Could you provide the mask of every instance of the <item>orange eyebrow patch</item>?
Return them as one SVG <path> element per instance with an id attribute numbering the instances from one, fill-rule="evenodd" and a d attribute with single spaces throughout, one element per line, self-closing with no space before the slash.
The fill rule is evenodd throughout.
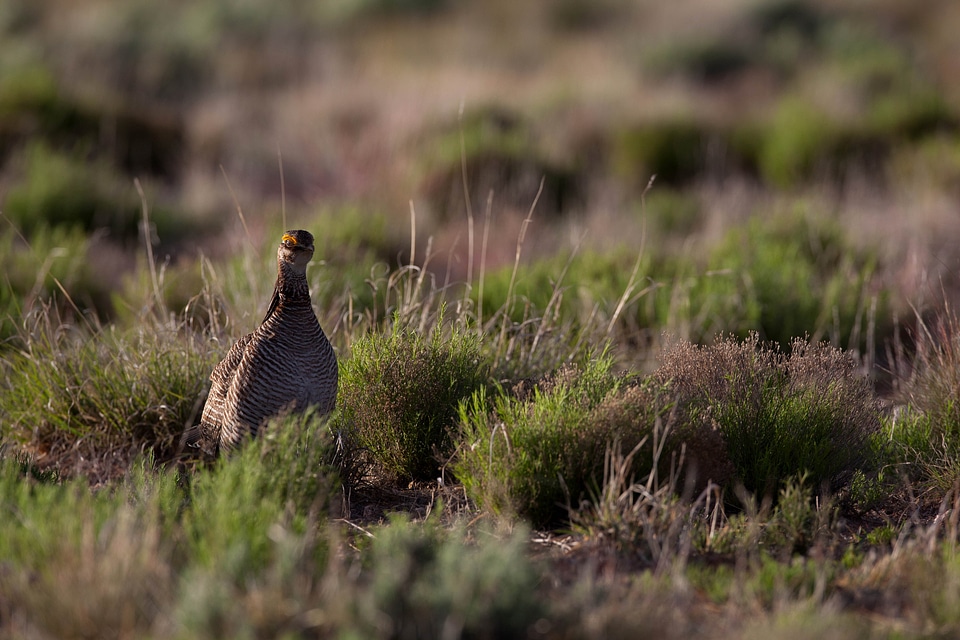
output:
<path id="1" fill-rule="evenodd" d="M 281 237 L 283 242 L 289 241 L 296 245 L 297 241 L 295 237 L 289 234 L 285 234 Z"/>

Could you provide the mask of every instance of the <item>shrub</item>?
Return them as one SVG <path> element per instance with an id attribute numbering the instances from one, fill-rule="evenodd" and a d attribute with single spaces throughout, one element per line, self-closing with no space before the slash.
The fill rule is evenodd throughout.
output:
<path id="1" fill-rule="evenodd" d="M 542 259 L 523 265 L 518 271 L 511 290 L 513 266 L 503 267 L 486 274 L 482 298 L 484 317 L 490 317 L 499 312 L 504 312 L 515 322 L 521 322 L 548 312 L 552 304 L 559 307 L 560 316 L 584 323 L 597 305 L 604 314 L 611 313 L 627 285 L 633 264 L 637 258 L 636 253 L 625 250 L 607 252 L 587 251 L 574 256 L 562 255 Z M 640 273 L 648 273 L 653 267 L 651 259 L 644 257 Z M 479 296 L 479 290 L 473 294 Z"/>
<path id="2" fill-rule="evenodd" d="M 340 608 L 345 609 L 341 625 L 354 631 L 358 637 L 418 638 L 441 637 L 446 633 L 463 638 L 526 637 L 535 622 L 545 614 L 545 607 L 537 592 L 538 574 L 525 553 L 529 535 L 522 526 L 508 536 L 482 531 L 476 539 L 462 526 L 448 532 L 431 523 L 414 524 L 397 517 L 387 526 L 378 528 L 357 581 L 340 587 L 347 591 Z"/>
<path id="3" fill-rule="evenodd" d="M 239 581 L 265 568 L 274 558 L 275 545 L 270 536 L 269 526 L 279 525 L 294 535 L 302 535 L 313 522 L 329 510 L 336 478 L 333 441 L 325 422 L 311 413 L 280 417 L 270 421 L 257 439 L 248 443 L 236 456 L 222 457 L 212 469 L 204 469 L 194 474 L 190 482 L 190 508 L 184 519 L 190 557 L 201 566 L 208 568 L 220 567 L 233 579 Z"/>
<path id="4" fill-rule="evenodd" d="M 837 341 L 846 340 L 851 348 L 866 347 L 866 332 L 861 330 L 866 324 L 866 313 L 873 302 L 867 298 L 875 268 L 875 258 L 870 251 L 859 250 L 849 244 L 840 227 L 828 220 L 795 213 L 766 220 L 756 217 L 743 227 L 731 231 L 709 258 L 709 269 L 714 273 L 731 272 L 737 276 L 733 282 L 737 297 L 748 312 L 739 326 L 729 323 L 725 329 L 745 336 L 749 330 L 761 331 L 764 338 L 785 345 L 795 337 L 811 334 L 817 339 L 828 337 Z M 719 278 L 704 279 L 704 285 L 730 284 Z M 884 304 L 885 291 L 876 295 L 880 306 Z"/>
<path id="5" fill-rule="evenodd" d="M 760 345 L 756 332 L 742 342 L 726 336 L 712 346 L 702 347 L 680 342 L 666 352 L 654 378 L 667 385 L 680 413 L 679 420 L 715 424 L 724 438 L 739 482 L 750 492 L 775 496 L 784 481 L 805 474 L 812 487 L 834 489 L 849 481 L 856 470 L 871 467 L 869 440 L 879 429 L 879 402 L 867 377 L 857 374 L 851 356 L 824 343 L 812 344 L 802 339 L 793 340 L 789 355 L 782 354 L 777 348 Z"/>
<path id="6" fill-rule="evenodd" d="M 430 137 L 423 154 L 420 189 L 428 206 L 428 215 L 439 221 L 462 220 L 466 212 L 464 184 L 466 178 L 471 209 L 476 217 L 485 210 L 487 199 L 492 190 L 496 195 L 497 208 L 512 212 L 526 212 L 536 198 L 538 215 L 556 216 L 582 206 L 583 194 L 575 169 L 558 161 L 542 149 L 528 122 L 522 116 L 500 108 L 484 108 L 468 113 L 454 125 L 448 123 Z"/>
<path id="7" fill-rule="evenodd" d="M 751 57 L 755 52 L 740 42 L 735 42 L 730 38 L 721 37 L 710 40 L 701 40 L 671 43 L 658 48 L 646 61 L 651 70 L 660 75 L 667 76 L 684 76 L 696 81 L 709 84 L 723 82 L 744 72 L 758 61 Z"/>
<path id="8" fill-rule="evenodd" d="M 269 425 L 258 440 L 210 468 L 197 469 L 187 476 L 154 467 L 153 460 L 141 459 L 121 482 L 95 492 L 80 478 L 59 484 L 42 483 L 23 472 L 21 461 L 0 455 L 0 556 L 1 628 L 9 632 L 10 614 L 17 619 L 18 636 L 96 637 L 113 634 L 124 637 L 202 635 L 257 628 L 266 636 L 271 626 L 286 630 L 298 623 L 290 618 L 310 595 L 309 578 L 326 560 L 326 537 L 315 523 L 326 512 L 336 476 L 330 463 L 332 439 L 324 424 L 310 415 L 278 419 Z M 167 628 L 174 620 L 179 629 Z"/>
<path id="9" fill-rule="evenodd" d="M 648 476 L 657 464 L 663 474 L 681 466 L 680 451 L 685 446 L 689 454 L 684 471 L 696 467 L 704 480 L 713 475 L 725 475 L 723 443 L 707 425 L 706 429 L 675 429 L 668 416 L 669 410 L 659 386 L 638 381 L 629 381 L 611 372 L 612 361 L 606 355 L 581 367 L 567 366 L 529 388 L 526 382 L 519 385 L 509 394 L 501 392 L 490 401 L 482 390 L 460 408 L 461 444 L 454 463 L 454 471 L 471 498 L 495 513 L 518 513 L 538 527 L 557 523 L 566 513 L 567 506 L 575 507 L 601 484 L 610 447 L 626 452 L 638 449 L 630 458 L 629 477 L 640 480 Z"/>
<path id="10" fill-rule="evenodd" d="M 83 478 L 60 484 L 40 483 L 21 474 L 13 459 L 4 459 L 0 451 L 0 499 L 4 513 L 0 520 L 0 590 L 4 594 L 0 609 L 18 619 L 15 635 L 27 637 L 94 637 L 107 633 L 130 637 L 147 635 L 158 608 L 173 587 L 169 564 L 174 541 L 164 534 L 164 526 L 175 518 L 176 508 L 169 510 L 165 506 L 179 506 L 179 501 L 169 501 L 162 507 L 162 499 L 180 495 L 172 474 L 159 475 L 140 487 L 138 501 L 128 501 L 128 492 L 91 491 Z M 10 618 L 0 621 L 5 631 L 9 631 Z"/>
<path id="11" fill-rule="evenodd" d="M 891 160 L 891 180 L 897 185 L 907 189 L 916 189 L 920 191 L 928 189 L 951 192 L 960 184 L 960 138 L 950 135 L 939 135 L 926 138 L 913 145 L 899 147 Z"/>
<path id="12" fill-rule="evenodd" d="M 602 469 L 607 434 L 591 428 L 587 421 L 588 415 L 609 392 L 622 383 L 610 373 L 611 360 L 604 357 L 583 368 L 567 367 L 543 380 L 529 392 L 530 397 L 526 399 L 501 392 L 490 402 L 483 389 L 460 407 L 461 446 L 453 466 L 455 475 L 463 484 L 467 493 L 483 507 L 497 513 L 517 513 L 538 525 L 555 522 L 562 513 L 567 496 L 577 501 L 585 491 L 591 474 Z M 626 437 L 624 446 L 631 448 L 637 443 Z"/>
<path id="13" fill-rule="evenodd" d="M 718 134 L 707 125 L 691 119 L 678 118 L 670 121 L 655 122 L 625 130 L 618 135 L 614 142 L 614 160 L 617 171 L 641 187 L 655 174 L 659 183 L 677 185 L 697 177 L 704 168 L 704 151 L 711 139 L 716 138 Z"/>
<path id="14" fill-rule="evenodd" d="M 770 183 L 781 188 L 793 187 L 812 176 L 815 170 L 822 169 L 838 142 L 838 125 L 823 111 L 798 99 L 789 99 L 783 101 L 776 110 L 772 119 L 768 124 L 759 151 L 758 163 L 762 176 Z"/>
<path id="15" fill-rule="evenodd" d="M 371 333 L 361 337 L 353 344 L 351 356 L 342 366 L 338 426 L 352 455 L 364 449 L 382 470 L 400 479 L 429 479 L 436 476 L 439 461 L 451 453 L 452 442 L 449 431 L 455 423 L 458 402 L 489 381 L 489 365 L 481 356 L 479 338 L 475 335 L 457 329 L 445 337 L 441 317 L 428 337 L 396 325 L 390 334 Z"/>
<path id="16" fill-rule="evenodd" d="M 102 162 L 91 162 L 79 155 L 56 151 L 39 142 L 29 146 L 15 165 L 19 167 L 20 178 L 7 192 L 4 202 L 4 211 L 17 226 L 28 231 L 41 222 L 56 225 L 78 226 L 88 230 L 105 227 L 122 236 L 136 236 L 140 210 L 140 202 L 132 183 L 123 179 L 108 165 Z"/>
<path id="17" fill-rule="evenodd" d="M 702 221 L 702 211 L 696 196 L 682 191 L 667 188 L 661 189 L 657 188 L 650 191 L 645 198 L 645 212 L 652 222 L 655 229 L 662 235 L 674 235 L 683 237 L 691 235 Z"/>

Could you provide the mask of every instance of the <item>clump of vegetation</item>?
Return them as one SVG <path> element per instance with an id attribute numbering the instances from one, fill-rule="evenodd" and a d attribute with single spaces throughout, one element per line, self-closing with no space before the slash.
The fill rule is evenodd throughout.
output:
<path id="1" fill-rule="evenodd" d="M 469 495 L 485 508 L 498 513 L 516 513 L 537 525 L 557 521 L 569 499 L 579 500 L 592 476 L 602 470 L 604 450 L 613 435 L 591 427 L 587 417 L 610 392 L 618 388 L 623 382 L 610 372 L 612 361 L 608 358 L 601 358 L 588 364 L 582 369 L 572 366 L 564 368 L 523 393 L 523 385 L 512 395 L 502 391 L 491 399 L 483 389 L 460 407 L 461 446 L 452 469 Z M 620 435 L 624 446 L 632 449 L 643 437 L 634 432 Z"/>
<path id="2" fill-rule="evenodd" d="M 89 262 L 92 240 L 79 229 L 41 227 L 36 229 L 28 242 L 11 228 L 0 234 L 0 266 L 6 276 L 0 284 L 0 340 L 15 339 L 18 332 L 24 330 L 24 321 L 32 312 L 50 305 L 50 313 L 60 315 L 63 320 L 74 318 L 86 311 L 94 311 L 103 316 L 109 316 L 108 288 L 98 281 L 99 275 L 91 267 Z M 64 292 L 70 292 L 68 301 Z"/>
<path id="3" fill-rule="evenodd" d="M 785 346 L 795 337 L 811 334 L 815 340 L 829 337 L 837 346 L 846 345 L 852 348 L 866 347 L 868 314 L 873 306 L 875 315 L 885 303 L 885 293 L 872 287 L 876 259 L 870 252 L 852 247 L 839 226 L 827 220 L 799 214 L 777 216 L 769 222 L 755 217 L 741 228 L 731 231 L 709 259 L 712 272 L 731 272 L 736 279 L 704 278 L 703 285 L 708 291 L 712 284 L 734 286 L 729 298 L 740 300 L 747 313 L 740 326 L 728 326 L 720 329 L 744 335 L 750 330 L 761 331 L 764 338 Z"/>
<path id="4" fill-rule="evenodd" d="M 695 196 L 679 190 L 664 188 L 656 188 L 647 193 L 641 205 L 640 215 L 646 215 L 652 223 L 654 228 L 664 237 L 676 236 L 683 237 L 692 233 L 702 221 L 702 212 L 700 204 Z"/>
<path id="5" fill-rule="evenodd" d="M 681 420 L 713 424 L 723 436 L 738 479 L 750 493 L 774 496 L 786 480 L 803 476 L 816 489 L 835 490 L 849 481 L 854 472 L 877 463 L 869 457 L 871 437 L 880 430 L 879 402 L 867 377 L 859 374 L 851 357 L 835 347 L 798 338 L 793 341 L 787 355 L 775 347 L 762 346 L 756 333 L 742 342 L 726 336 L 710 347 L 699 347 L 682 341 L 666 352 L 654 377 L 670 388 Z"/>
<path id="6" fill-rule="evenodd" d="M 469 495 L 486 509 L 503 514 L 516 513 L 538 526 L 556 523 L 600 484 L 611 447 L 631 453 L 627 469 L 631 475 L 641 479 L 654 472 L 693 471 L 690 478 L 725 480 L 729 472 L 722 440 L 711 430 L 676 428 L 669 412 L 669 401 L 658 386 L 637 380 L 630 381 L 611 372 L 612 360 L 605 356 L 579 366 L 568 365 L 532 385 L 522 382 L 509 392 L 501 391 L 491 400 L 483 390 L 461 406 L 461 443 L 453 469 Z"/>
<path id="7" fill-rule="evenodd" d="M 816 170 L 825 173 L 826 163 L 831 161 L 831 155 L 839 143 L 837 139 L 839 127 L 828 114 L 815 106 L 796 99 L 781 101 L 767 129 L 759 153 L 758 164 L 763 177 L 771 183 L 782 188 L 794 186 L 811 177 Z"/>
<path id="8" fill-rule="evenodd" d="M 278 615 L 271 604 L 240 620 L 218 617 L 228 611 L 220 597 L 227 594 L 243 603 L 265 589 L 254 585 L 252 577 L 269 571 L 290 579 L 293 569 L 325 561 L 326 537 L 318 535 L 317 518 L 328 510 L 336 476 L 331 465 L 332 437 L 313 416 L 280 419 L 266 429 L 265 437 L 213 467 L 196 470 L 187 478 L 170 470 L 157 469 L 149 458 L 130 465 L 128 474 L 108 491 L 90 492 L 84 477 L 63 483 L 43 483 L 22 474 L 21 465 L 7 455 L 0 456 L 0 496 L 4 505 L 18 516 L 0 518 L 0 553 L 5 569 L 0 575 L 4 612 L 16 611 L 20 634 L 28 637 L 43 633 L 72 637 L 113 632 L 122 635 L 170 634 L 159 611 L 170 611 L 179 626 L 204 634 L 219 625 L 256 626 Z"/>
<path id="9" fill-rule="evenodd" d="M 953 487 L 960 475 L 960 362 L 960 325 L 955 315 L 949 309 L 935 322 L 919 321 L 916 352 L 912 359 L 912 371 L 903 381 L 897 397 L 900 404 L 887 420 L 883 445 L 894 462 L 903 465 L 914 481 L 935 490 L 936 495 L 943 496 Z"/>
<path id="10" fill-rule="evenodd" d="M 198 336 L 156 323 L 150 332 L 124 331 L 109 326 L 86 334 L 83 328 L 58 327 L 42 312 L 34 315 L 35 326 L 19 338 L 24 346 L 3 358 L 4 382 L 0 387 L 0 414 L 3 418 L 2 437 L 44 455 L 54 464 L 90 464 L 89 475 L 113 475 L 116 469 L 96 469 L 99 464 L 123 468 L 138 451 L 149 450 L 161 461 L 173 456 L 184 428 L 198 416 L 203 388 L 216 357 L 198 343 Z"/>
<path id="11" fill-rule="evenodd" d="M 709 125 L 689 118 L 678 118 L 671 121 L 642 124 L 619 133 L 614 140 L 612 155 L 615 169 L 622 175 L 630 177 L 639 188 L 646 184 L 651 175 L 656 175 L 658 181 L 670 185 L 678 185 L 689 181 L 705 169 L 705 150 L 717 134 Z"/>
<path id="12" fill-rule="evenodd" d="M 436 477 L 440 462 L 452 452 L 451 430 L 455 422 L 457 402 L 489 382 L 489 363 L 482 357 L 478 336 L 458 329 L 447 335 L 439 320 L 428 337 L 396 325 L 390 335 L 374 334 L 363 336 L 352 345 L 351 357 L 342 363 L 338 427 L 349 449 L 355 453 L 366 450 L 381 469 L 399 479 L 428 479 Z"/>
<path id="13" fill-rule="evenodd" d="M 270 562 L 275 545 L 263 529 L 265 523 L 278 523 L 292 535 L 302 535 L 316 525 L 316 520 L 330 511 L 337 482 L 334 461 L 335 453 L 334 440 L 325 422 L 311 413 L 276 418 L 266 425 L 263 437 L 245 447 L 236 456 L 220 458 L 212 472 L 196 474 L 190 480 L 190 511 L 183 516 L 183 524 L 194 561 L 207 568 L 225 564 L 238 580 L 263 570 Z"/>
<path id="14" fill-rule="evenodd" d="M 433 134 L 425 148 L 420 189 L 428 205 L 428 214 L 439 221 L 461 220 L 468 205 L 477 217 L 485 209 L 488 197 L 494 191 L 498 208 L 511 212 L 528 210 L 533 199 L 537 197 L 537 209 L 542 215 L 555 216 L 574 210 L 582 204 L 582 193 L 573 170 L 541 149 L 530 123 L 518 114 L 505 109 L 489 108 L 476 110 Z"/>
<path id="15" fill-rule="evenodd" d="M 29 231 L 38 224 L 78 226 L 87 230 L 106 228 L 123 237 L 135 236 L 140 215 L 140 202 L 132 181 L 126 181 L 104 162 L 91 162 L 79 155 L 54 150 L 43 143 L 35 143 L 28 147 L 19 158 L 13 160 L 19 179 L 7 192 L 3 203 L 4 211 L 18 227 Z"/>
<path id="16" fill-rule="evenodd" d="M 369 547 L 369 555 L 357 579 L 343 586 L 341 607 L 352 628 L 365 637 L 422 638 L 443 635 L 444 631 L 454 629 L 459 637 L 516 637 L 526 635 L 548 610 L 536 588 L 540 578 L 539 572 L 526 554 L 527 532 L 522 526 L 509 535 L 487 530 L 471 531 L 460 526 L 448 532 L 431 520 L 418 526 L 398 516 L 387 526 L 376 529 Z"/>

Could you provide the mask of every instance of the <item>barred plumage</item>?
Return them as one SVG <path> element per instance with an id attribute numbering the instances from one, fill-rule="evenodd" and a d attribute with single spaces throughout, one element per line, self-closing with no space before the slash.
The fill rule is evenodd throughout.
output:
<path id="1" fill-rule="evenodd" d="M 321 328 L 312 307 L 305 270 L 314 252 L 314 240 L 311 234 L 301 229 L 284 233 L 278 252 L 278 275 L 270 306 L 260 326 L 253 332 L 240 338 L 210 375 L 211 387 L 202 415 L 200 424 L 188 430 L 184 437 L 185 443 L 213 455 L 237 446 L 247 434 L 255 434 L 266 420 L 286 410 L 302 410 L 315 405 L 323 415 L 334 409 L 337 391 L 338 367 L 334 351 Z"/>

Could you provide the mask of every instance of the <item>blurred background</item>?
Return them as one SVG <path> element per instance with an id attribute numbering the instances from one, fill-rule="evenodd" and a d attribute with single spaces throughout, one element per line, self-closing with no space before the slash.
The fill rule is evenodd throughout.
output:
<path id="1" fill-rule="evenodd" d="M 525 268 L 517 290 L 543 309 L 562 271 L 568 308 L 583 314 L 616 306 L 635 265 L 642 279 L 626 329 L 633 335 L 666 329 L 694 340 L 709 340 L 718 331 L 758 331 L 771 340 L 809 333 L 852 347 L 876 348 L 907 318 L 955 296 L 960 259 L 960 7 L 954 0 L 281 0 L 204 0 L 157 2 L 142 0 L 5 0 L 0 6 L 0 300 L 5 336 L 33 301 L 63 295 L 54 275 L 73 298 L 67 307 L 113 322 L 136 308 L 145 288 L 143 206 L 148 206 L 150 243 L 164 270 L 163 288 L 172 308 L 184 308 L 201 287 L 201 257 L 229 261 L 243 246 L 272 247 L 282 226 L 308 228 L 318 236 L 318 258 L 326 261 L 318 305 L 342 305 L 347 296 L 362 311 L 365 279 L 380 266 L 425 262 L 441 282 L 487 278 L 485 305 L 495 309 L 517 251 L 522 222 L 535 203 L 522 251 Z M 416 213 L 415 255 L 411 256 L 411 210 Z"/>

